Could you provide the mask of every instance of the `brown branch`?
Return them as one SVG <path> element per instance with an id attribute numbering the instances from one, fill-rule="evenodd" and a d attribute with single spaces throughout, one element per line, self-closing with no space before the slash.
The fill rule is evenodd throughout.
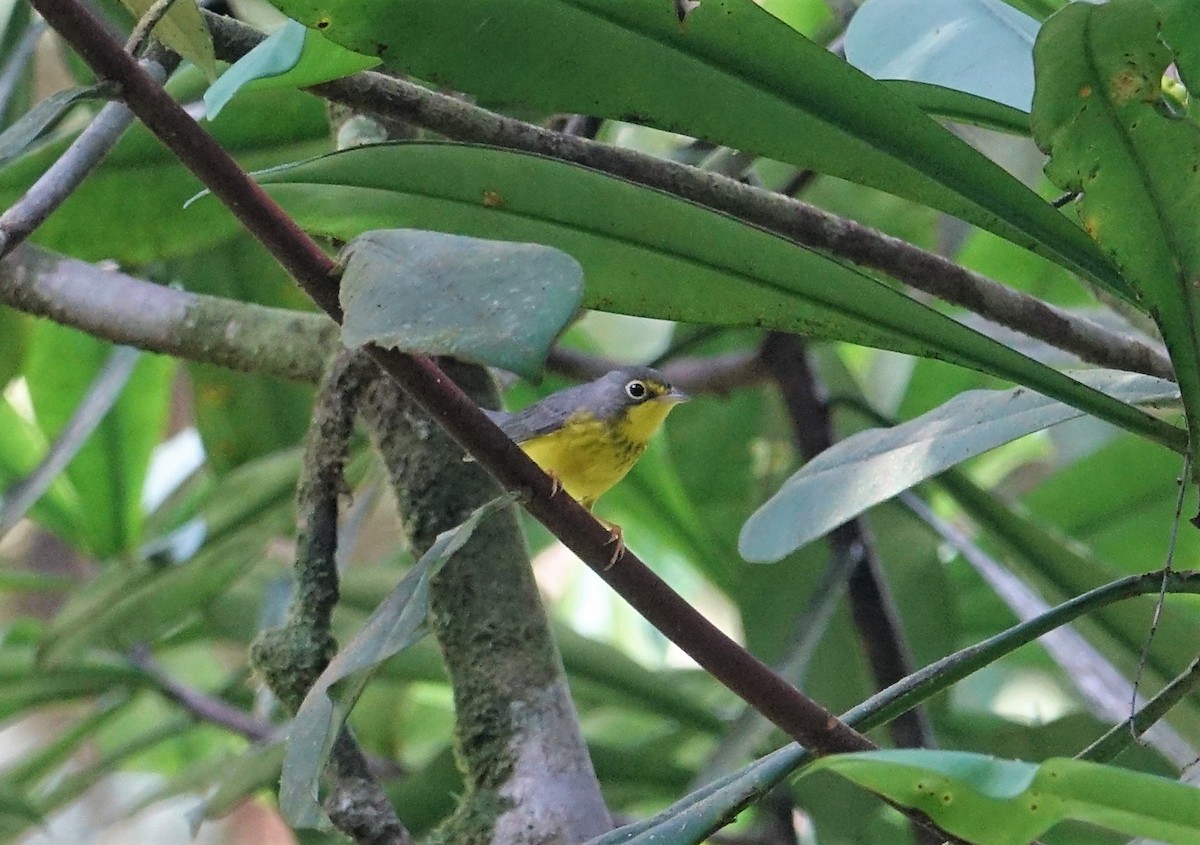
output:
<path id="1" fill-rule="evenodd" d="M 428 358 L 372 347 L 368 351 L 466 450 L 507 488 L 527 492 L 526 508 L 655 626 L 721 682 L 765 714 L 786 733 L 818 754 L 870 749 L 875 745 L 820 705 L 806 697 L 717 629 L 630 552 L 612 567 L 609 531 L 575 501 L 556 492 L 554 483 Z M 238 166 L 106 33 L 94 15 L 77 0 L 31 0 L 32 4 L 101 77 L 120 81 L 126 101 L 140 120 L 238 217 L 328 314 L 340 320 L 336 284 L 337 272 L 333 263 Z"/>
<path id="2" fill-rule="evenodd" d="M 142 646 L 130 650 L 128 661 L 152 680 L 163 696 L 173 701 L 197 720 L 225 728 L 254 742 L 270 740 L 280 734 L 281 728 L 247 713 L 214 696 L 208 695 L 184 684 L 169 675 L 155 659 L 148 648 Z"/>

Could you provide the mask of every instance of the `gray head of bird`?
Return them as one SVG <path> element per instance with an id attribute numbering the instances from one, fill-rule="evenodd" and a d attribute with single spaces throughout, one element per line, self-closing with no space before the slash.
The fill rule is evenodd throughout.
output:
<path id="1" fill-rule="evenodd" d="M 677 388 L 659 371 L 646 366 L 634 366 L 612 371 L 598 379 L 579 388 L 584 395 L 581 406 L 601 419 L 610 419 L 639 406 L 647 405 L 672 406 L 689 400 L 689 396 Z"/>

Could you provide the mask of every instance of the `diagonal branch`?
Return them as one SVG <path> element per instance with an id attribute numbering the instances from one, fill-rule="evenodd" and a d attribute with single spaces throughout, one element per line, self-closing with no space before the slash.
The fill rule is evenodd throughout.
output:
<path id="1" fill-rule="evenodd" d="M 428 358 L 371 347 L 370 353 L 466 450 L 507 488 L 528 492 L 526 508 L 655 626 L 719 680 L 766 715 L 784 731 L 819 754 L 873 748 L 873 743 L 840 721 L 827 709 L 807 698 L 710 623 L 629 552 L 617 566 L 610 566 L 610 533 L 573 499 L 555 494 L 553 482 Z M 151 77 L 147 76 L 107 33 L 90 11 L 76 0 L 32 0 L 32 4 L 101 77 L 119 81 L 130 108 L 275 256 L 324 310 L 336 319 L 341 317 L 337 301 L 337 267 Z"/>
<path id="2" fill-rule="evenodd" d="M 997 323 L 1070 352 L 1092 364 L 1173 379 L 1173 370 L 1163 350 L 1041 301 L 899 239 L 802 202 L 716 174 L 630 150 L 556 132 L 492 112 L 405 81 L 373 72 L 365 72 L 310 88 L 316 94 L 367 113 L 406 120 L 456 140 L 482 143 L 543 155 L 593 168 L 663 191 L 731 215 L 800 244 L 880 272 L 910 286 L 967 309 Z M 262 40 L 262 34 L 236 21 L 206 13 L 219 59 L 234 61 Z"/>

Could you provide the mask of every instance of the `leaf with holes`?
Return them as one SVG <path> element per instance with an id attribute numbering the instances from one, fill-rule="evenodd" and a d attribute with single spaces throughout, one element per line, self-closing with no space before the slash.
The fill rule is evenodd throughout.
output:
<path id="1" fill-rule="evenodd" d="M 1051 157 L 1045 172 L 1061 189 L 1083 193 L 1076 205 L 1084 228 L 1120 267 L 1156 321 L 1168 349 L 1180 385 L 1192 443 L 1200 442 L 1200 321 L 1194 285 L 1200 274 L 1200 124 L 1174 114 L 1162 95 L 1162 77 L 1174 56 L 1159 37 L 1160 19 L 1151 0 L 1118 0 L 1104 5 L 1074 2 L 1046 21 L 1035 47 L 1037 81 L 1032 122 L 1035 140 Z M 1200 467 L 1193 467 L 1193 479 L 1200 478 Z"/>
<path id="2" fill-rule="evenodd" d="M 1039 764 L 1000 759 L 967 752 L 918 750 L 885 750 L 821 758 L 804 772 L 830 770 L 899 804 L 919 810 L 945 830 L 980 845 L 1024 845 L 1066 820 L 1085 822 L 1129 836 L 1142 837 L 1176 845 L 1192 845 L 1200 840 L 1200 790 L 1182 783 L 1134 771 L 1070 759 L 1050 759 Z"/>

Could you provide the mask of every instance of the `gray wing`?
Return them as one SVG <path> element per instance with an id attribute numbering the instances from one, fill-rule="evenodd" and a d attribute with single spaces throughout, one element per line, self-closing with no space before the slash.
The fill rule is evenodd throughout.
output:
<path id="1" fill-rule="evenodd" d="M 588 385 L 581 385 L 552 395 L 518 412 L 498 411 L 483 409 L 485 414 L 513 441 L 521 443 L 558 429 L 579 404 L 576 394 Z"/>

